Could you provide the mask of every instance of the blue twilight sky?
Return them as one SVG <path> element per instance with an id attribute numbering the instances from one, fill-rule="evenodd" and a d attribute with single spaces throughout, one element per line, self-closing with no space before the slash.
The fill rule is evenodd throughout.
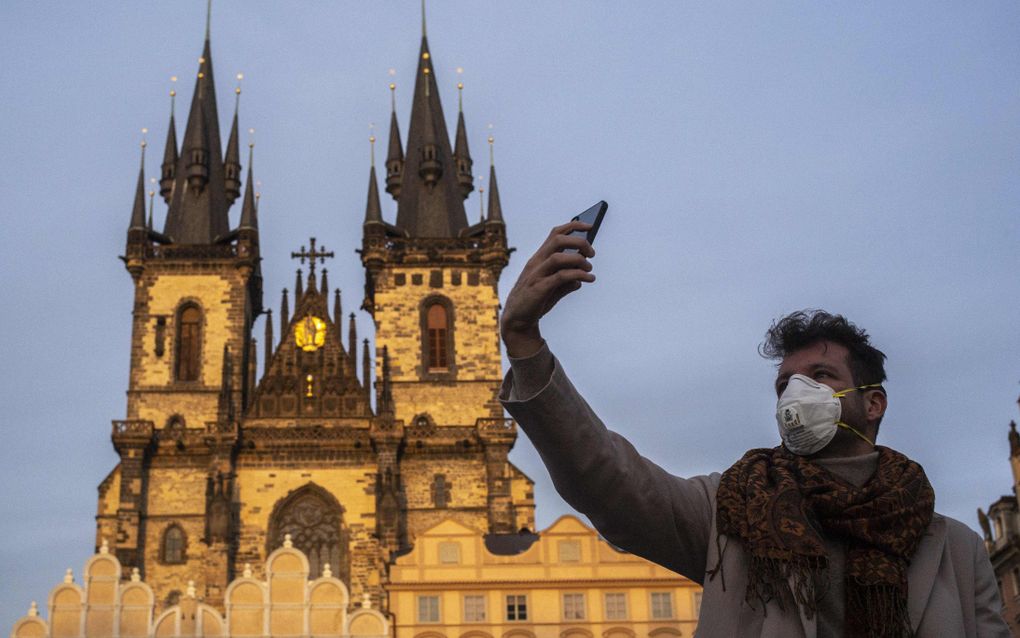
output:
<path id="1" fill-rule="evenodd" d="M 936 489 L 938 509 L 976 527 L 975 511 L 1011 489 L 1006 434 L 1020 387 L 1020 158 L 1020 5 L 1014 2 L 706 3 L 569 1 L 540 3 L 433 0 L 428 15 L 429 38 L 450 129 L 456 114 L 456 67 L 463 67 L 464 102 L 476 172 L 487 174 L 486 136 L 492 123 L 503 208 L 515 253 L 500 286 L 504 298 L 527 257 L 551 228 L 602 197 L 611 203 L 594 262 L 599 281 L 562 302 L 545 324 L 546 338 L 601 416 L 667 469 L 685 475 L 725 469 L 749 447 L 775 445 L 773 366 L 755 352 L 770 321 L 796 308 L 821 307 L 846 314 L 868 330 L 888 358 L 890 409 L 879 440 L 921 461 Z M 70 565 L 78 575 L 93 546 L 96 487 L 117 461 L 109 439 L 110 420 L 124 417 L 132 287 L 120 261 L 134 192 L 141 128 L 149 127 L 148 175 L 157 175 L 168 119 L 170 76 L 180 75 L 178 114 L 186 114 L 202 42 L 205 2 L 71 2 L 8 0 L 0 5 L 0 280 L 6 309 L 0 316 L 3 445 L 0 454 L 0 632 L 46 594 Z M 385 150 L 391 67 L 404 135 L 420 34 L 418 2 L 287 2 L 218 0 L 212 14 L 213 55 L 224 141 L 232 109 L 234 74 L 244 72 L 241 124 L 255 129 L 267 304 L 277 308 L 280 289 L 292 284 L 295 265 L 287 256 L 313 235 L 338 254 L 328 267 L 349 308 L 358 304 L 363 278 L 357 257 L 369 164 L 369 125 L 373 121 Z M 511 459 L 536 481 L 540 528 L 566 511 L 529 443 L 522 436 Z M 478 210 L 477 192 L 466 202 L 473 220 Z M 395 204 L 386 197 L 383 215 L 392 222 Z"/>

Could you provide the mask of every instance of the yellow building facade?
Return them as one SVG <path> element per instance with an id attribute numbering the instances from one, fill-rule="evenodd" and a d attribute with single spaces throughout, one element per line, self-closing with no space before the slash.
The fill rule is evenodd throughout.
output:
<path id="1" fill-rule="evenodd" d="M 494 167 L 490 166 L 487 215 L 469 225 L 463 203 L 475 186 L 463 112 L 452 137 L 448 133 L 428 42 L 422 37 L 405 145 L 395 111 L 391 118 L 383 184 L 398 206 L 394 223 L 383 220 L 376 168 L 371 166 L 360 254 L 366 278 L 360 308 L 374 324 L 374 344 L 358 339 L 357 314 L 343 312 L 340 290 L 330 289 L 324 260 L 336 257 L 313 239 L 291 254 L 301 262 L 292 288 L 284 289 L 275 313 L 264 303 L 259 218 L 250 151 L 243 177 L 236 110 L 226 145 L 221 145 L 210 40 L 206 36 L 182 139 L 171 113 L 158 185 L 167 210 L 161 231 L 145 213 L 145 171 L 140 169 L 123 258 L 134 295 L 126 414 L 112 422 L 111 438 L 120 460 L 99 486 L 94 551 L 78 583 L 70 573 L 52 592 L 41 616 L 37 606 L 14 626 L 11 636 L 388 636 L 404 638 L 621 638 L 691 634 L 696 619 L 696 586 L 673 573 L 612 548 L 578 520 L 568 516 L 536 535 L 533 482 L 507 459 L 518 432 L 500 405 L 499 281 L 510 256 Z M 235 202 L 241 207 L 238 226 L 231 229 L 227 214 Z"/>
<path id="2" fill-rule="evenodd" d="M 611 546 L 577 518 L 566 515 L 538 535 L 520 540 L 514 553 L 494 553 L 501 548 L 488 546 L 483 532 L 448 520 L 420 535 L 413 551 L 398 558 L 392 567 L 389 591 L 395 638 L 625 638 L 693 635 L 700 606 L 701 587 L 678 574 Z"/>

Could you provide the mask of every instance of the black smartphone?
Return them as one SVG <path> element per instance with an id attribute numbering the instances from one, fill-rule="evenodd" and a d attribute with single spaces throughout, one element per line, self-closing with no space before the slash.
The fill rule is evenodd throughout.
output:
<path id="1" fill-rule="evenodd" d="M 605 201 L 600 201 L 583 212 L 573 217 L 571 221 L 580 221 L 591 226 L 590 230 L 584 231 L 579 230 L 569 233 L 572 235 L 581 236 L 585 236 L 589 244 L 593 244 L 608 206 Z M 564 252 L 577 252 L 577 249 L 565 249 Z"/>

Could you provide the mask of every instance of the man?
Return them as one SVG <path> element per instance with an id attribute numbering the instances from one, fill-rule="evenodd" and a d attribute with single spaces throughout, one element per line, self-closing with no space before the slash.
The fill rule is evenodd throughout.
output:
<path id="1" fill-rule="evenodd" d="M 773 324 L 761 353 L 779 361 L 776 383 L 778 422 L 783 446 L 750 451 L 725 473 L 682 479 L 645 460 L 624 438 L 608 430 L 574 388 L 540 336 L 539 321 L 564 296 L 593 281 L 590 243 L 568 233 L 589 228 L 578 221 L 555 228 L 526 266 L 508 297 L 500 324 L 511 365 L 500 398 L 538 449 L 559 492 L 571 505 L 588 516 L 603 535 L 614 544 L 683 574 L 704 587 L 698 636 L 848 637 L 871 636 L 1008 636 L 994 575 L 981 539 L 964 524 L 934 512 L 934 493 L 921 467 L 899 452 L 874 444 L 886 406 L 884 355 L 870 344 L 867 334 L 840 316 L 819 311 L 795 313 Z"/>

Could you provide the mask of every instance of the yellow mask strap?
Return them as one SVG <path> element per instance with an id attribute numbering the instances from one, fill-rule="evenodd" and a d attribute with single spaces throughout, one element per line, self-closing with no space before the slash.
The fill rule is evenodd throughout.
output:
<path id="1" fill-rule="evenodd" d="M 858 430 L 846 423 L 838 420 L 837 425 L 852 432 L 864 441 L 874 448 L 875 442 L 869 439 L 858 431 Z"/>
<path id="2" fill-rule="evenodd" d="M 858 386 L 859 387 L 850 388 L 840 391 L 834 392 L 832 396 L 837 398 L 841 398 L 854 391 L 867 389 L 872 388 L 881 387 L 882 384 L 878 383 L 877 384 L 873 384 Z"/>

